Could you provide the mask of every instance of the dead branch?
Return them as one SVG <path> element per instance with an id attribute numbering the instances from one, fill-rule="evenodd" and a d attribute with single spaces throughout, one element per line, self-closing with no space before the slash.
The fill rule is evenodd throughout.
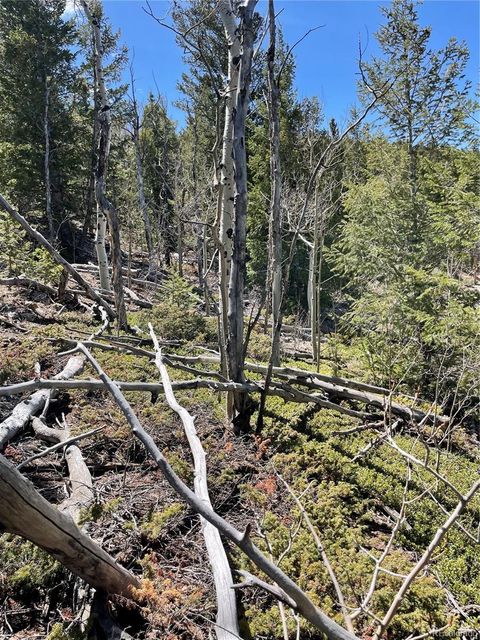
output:
<path id="1" fill-rule="evenodd" d="M 4 447 L 6 443 L 18 434 L 27 424 L 31 418 L 42 410 L 46 402 L 56 395 L 57 389 L 54 385 L 70 379 L 82 371 L 84 364 L 84 358 L 78 355 L 69 359 L 64 369 L 51 380 L 53 384 L 49 389 L 45 388 L 34 393 L 28 399 L 21 402 L 14 408 L 12 414 L 0 424 L 0 450 Z M 40 387 L 35 385 L 33 380 L 34 386 L 26 389 L 26 391 Z"/>
<path id="2" fill-rule="evenodd" d="M 294 501 L 301 514 L 302 517 L 305 522 L 316 545 L 334 588 L 337 598 L 347 629 L 353 634 L 355 633 L 351 617 L 348 611 L 343 593 L 335 572 L 329 559 L 319 535 L 301 501 L 287 482 L 277 471 L 276 475 L 283 484 Z"/>
<path id="3" fill-rule="evenodd" d="M 238 638 L 240 632 L 239 628 L 235 594 L 232 590 L 233 581 L 227 556 L 218 529 L 201 516 L 200 517 L 205 544 L 214 579 L 217 605 L 216 634 L 219 640 L 228 640 L 234 637 Z M 207 479 L 206 455 L 196 430 L 193 417 L 177 401 L 174 395 L 167 370 L 163 361 L 159 344 L 151 324 L 149 323 L 149 329 L 156 353 L 155 363 L 160 373 L 164 388 L 165 397 L 169 406 L 181 419 L 191 451 L 194 463 L 194 486 L 195 494 L 212 510 L 212 505 L 210 500 Z"/>
<path id="4" fill-rule="evenodd" d="M 31 456 L 17 465 L 17 469 L 20 470 L 35 460 L 54 452 L 64 448 L 81 440 L 91 436 L 100 431 L 105 427 L 99 427 L 77 435 L 68 437 L 66 439 L 62 440 L 38 453 Z M 34 427 L 35 432 L 40 435 L 36 427 Z M 57 432 L 60 430 L 51 430 Z"/>
<path id="5" fill-rule="evenodd" d="M 412 569 L 400 587 L 384 617 L 378 625 L 372 640 L 379 640 L 387 629 L 401 604 L 405 595 L 411 586 L 413 582 L 422 569 L 429 564 L 435 551 L 439 546 L 448 531 L 455 523 L 468 505 L 471 500 L 480 488 L 480 480 L 476 480 L 465 495 L 461 495 L 459 500 L 456 506 L 441 526 L 437 530 L 430 543 L 420 559 Z"/>
<path id="6" fill-rule="evenodd" d="M 276 585 L 272 585 L 262 580 L 245 570 L 238 570 L 235 572 L 244 577 L 244 582 L 233 584 L 231 589 L 242 589 L 248 587 L 258 587 L 262 589 L 284 604 L 295 610 L 297 607 L 295 601 L 288 596 L 285 592 Z"/>
<path id="7" fill-rule="evenodd" d="M 18 277 L 0 278 L 0 285 L 9 286 L 7 287 L 15 286 L 24 287 L 37 290 L 42 292 L 47 293 L 52 296 L 57 297 L 57 290 L 50 286 L 24 276 Z"/>

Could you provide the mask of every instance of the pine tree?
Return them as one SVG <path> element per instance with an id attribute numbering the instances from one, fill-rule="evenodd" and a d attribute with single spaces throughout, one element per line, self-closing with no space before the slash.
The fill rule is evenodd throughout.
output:
<path id="1" fill-rule="evenodd" d="M 75 125 L 72 113 L 74 73 L 74 53 L 72 49 L 76 35 L 73 23 L 62 18 L 66 3 L 62 0 L 27 0 L 20 2 L 13 0 L 1 0 L 0 5 L 0 101 L 2 105 L 0 117 L 0 174 L 9 196 L 23 212 L 36 212 L 43 228 L 49 229 L 51 236 L 65 216 L 65 210 L 68 200 L 68 183 L 72 166 L 71 142 L 75 140 Z M 47 221 L 51 213 L 53 220 Z"/>

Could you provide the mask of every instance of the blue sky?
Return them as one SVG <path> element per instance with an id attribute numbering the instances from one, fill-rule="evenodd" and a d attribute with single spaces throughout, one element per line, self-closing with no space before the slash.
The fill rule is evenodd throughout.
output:
<path id="1" fill-rule="evenodd" d="M 365 58 L 377 52 L 374 34 L 383 20 L 379 6 L 386 4 L 375 0 L 276 0 L 276 11 L 282 10 L 279 18 L 287 41 L 292 44 L 311 27 L 325 25 L 306 38 L 295 50 L 297 63 L 296 86 L 300 97 L 316 95 L 323 104 L 327 118 L 334 117 L 342 124 L 347 119 L 351 107 L 356 101 L 355 88 L 357 76 L 358 36 L 367 47 Z M 134 55 L 134 65 L 138 98 L 144 101 L 150 89 L 155 91 L 155 83 L 168 102 L 170 115 L 182 125 L 183 115 L 173 104 L 178 95 L 176 85 L 183 69 L 181 48 L 177 46 L 173 34 L 159 25 L 143 11 L 144 0 L 104 0 L 105 10 L 115 28 L 120 29 L 122 40 Z M 420 23 L 432 26 L 431 47 L 440 48 L 451 36 L 467 41 L 471 54 L 467 75 L 476 86 L 479 75 L 479 2 L 475 0 L 427 0 L 419 7 Z M 151 0 L 151 6 L 157 15 L 166 17 L 170 3 L 165 0 Z M 260 0 L 258 9 L 264 16 L 267 2 Z"/>

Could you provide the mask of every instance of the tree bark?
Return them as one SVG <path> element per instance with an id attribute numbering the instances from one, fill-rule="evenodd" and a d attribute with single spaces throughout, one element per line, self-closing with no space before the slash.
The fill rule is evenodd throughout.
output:
<path id="1" fill-rule="evenodd" d="M 94 55 L 96 78 L 95 97 L 100 107 L 96 110 L 98 127 L 97 164 L 95 171 L 95 192 L 97 204 L 97 253 L 99 260 L 100 283 L 102 288 L 110 289 L 109 281 L 104 284 L 102 280 L 108 280 L 108 262 L 106 261 L 105 242 L 106 219 L 108 219 L 111 237 L 113 285 L 118 326 L 123 329 L 127 329 L 128 325 L 123 288 L 120 230 L 120 224 L 116 209 L 107 197 L 106 186 L 107 167 L 110 149 L 111 121 L 111 108 L 108 103 L 103 68 L 103 50 L 100 25 L 101 15 L 97 15 L 87 0 L 80 0 L 92 29 L 94 40 Z"/>
<path id="2" fill-rule="evenodd" d="M 228 321 L 228 292 L 231 269 L 233 246 L 234 209 L 235 193 L 235 181 L 233 157 L 233 122 L 239 82 L 241 54 L 241 41 L 237 22 L 232 5 L 231 0 L 220 0 L 218 10 L 224 27 L 228 49 L 228 80 L 224 91 L 225 109 L 221 157 L 219 169 L 220 176 L 219 183 L 220 212 L 219 221 L 219 296 L 220 338 L 226 346 L 228 339 L 229 328 Z M 227 374 L 227 362 L 222 364 L 222 370 Z"/>
<path id="3" fill-rule="evenodd" d="M 50 136 L 49 113 L 50 88 L 48 82 L 48 77 L 45 77 L 45 97 L 44 120 L 44 134 L 45 142 L 44 165 L 45 188 L 46 204 L 46 212 L 49 234 L 49 240 L 54 241 L 54 229 L 52 211 L 51 184 L 50 175 Z"/>
<path id="4" fill-rule="evenodd" d="M 269 247 L 270 254 L 268 262 L 270 271 L 271 289 L 272 335 L 272 343 L 271 358 L 274 366 L 280 366 L 280 332 L 276 330 L 280 318 L 282 299 L 282 225 L 281 194 L 282 180 L 281 173 L 280 146 L 279 79 L 275 71 L 276 41 L 276 26 L 274 6 L 273 0 L 269 0 L 269 25 L 270 41 L 267 53 L 268 71 L 268 98 L 269 120 L 270 166 L 271 195 L 270 200 Z"/>
<path id="5" fill-rule="evenodd" d="M 228 291 L 228 311 L 227 368 L 230 379 L 240 383 L 244 383 L 244 292 L 246 273 L 246 233 L 247 211 L 247 167 L 245 134 L 247 113 L 249 102 L 251 70 L 255 35 L 253 24 L 254 10 L 258 0 L 248 0 L 239 10 L 240 15 L 237 32 L 241 38 L 241 55 L 235 106 L 232 116 L 233 120 L 233 152 L 235 187 L 233 241 L 231 268 Z M 244 392 L 235 392 L 233 396 L 234 411 L 233 424 L 236 432 L 248 431 L 254 406 L 248 394 Z"/>
<path id="6" fill-rule="evenodd" d="M 0 526 L 6 531 L 23 537 L 46 551 L 68 569 L 94 587 L 113 594 L 118 594 L 132 598 L 132 589 L 140 586 L 136 578 L 120 565 L 90 538 L 82 532 L 68 515 L 62 513 L 42 497 L 33 486 L 4 456 L 0 455 Z"/>

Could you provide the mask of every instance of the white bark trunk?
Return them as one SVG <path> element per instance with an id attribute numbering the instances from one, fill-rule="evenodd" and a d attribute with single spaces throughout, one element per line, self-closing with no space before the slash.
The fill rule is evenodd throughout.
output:
<path id="1" fill-rule="evenodd" d="M 270 42 L 267 54 L 268 66 L 268 103 L 270 120 L 269 124 L 270 150 L 270 172 L 271 190 L 269 236 L 271 275 L 272 334 L 272 343 L 271 358 L 274 366 L 278 366 L 280 362 L 280 331 L 277 326 L 281 321 L 281 309 L 283 293 L 282 280 L 282 228 L 281 191 L 280 131 L 280 124 L 279 101 L 280 97 L 278 79 L 275 68 L 276 44 L 276 26 L 273 0 L 269 0 L 269 10 Z"/>
<path id="2" fill-rule="evenodd" d="M 228 289 L 230 277 L 233 248 L 234 209 L 235 191 L 235 182 L 233 156 L 233 119 L 239 81 L 241 53 L 241 44 L 237 21 L 230 0 L 220 0 L 218 10 L 224 27 L 228 49 L 228 80 L 224 91 L 225 108 L 220 167 L 220 205 L 219 238 L 219 303 L 221 339 L 226 346 L 228 339 Z M 227 364 L 222 362 L 222 369 L 227 373 Z"/>
<path id="3" fill-rule="evenodd" d="M 234 225 L 229 231 L 233 233 L 231 269 L 228 287 L 228 313 L 227 368 L 230 379 L 236 382 L 244 383 L 244 292 L 246 272 L 246 229 L 247 207 L 247 191 L 246 132 L 246 119 L 249 102 L 250 81 L 254 39 L 253 16 L 257 0 L 247 0 L 241 9 L 235 31 L 232 32 L 232 14 L 222 10 L 222 16 L 227 34 L 231 43 L 229 55 L 238 50 L 240 54 L 239 58 L 232 56 L 232 72 L 236 80 L 234 109 L 225 115 L 233 119 L 233 172 L 235 183 L 234 216 Z M 248 431 L 253 406 L 246 392 L 235 392 L 233 398 L 235 415 L 232 419 L 236 432 Z"/>
<path id="4" fill-rule="evenodd" d="M 92 30 L 94 41 L 94 56 L 96 77 L 97 81 L 95 98 L 99 104 L 96 110 L 99 135 L 97 151 L 97 164 L 95 174 L 95 192 L 97 204 L 97 236 L 96 241 L 99 258 L 99 267 L 101 287 L 109 290 L 111 285 L 104 287 L 103 282 L 109 275 L 105 249 L 105 242 L 106 220 L 107 218 L 110 229 L 112 249 L 113 285 L 118 324 L 120 328 L 128 328 L 128 324 L 123 289 L 120 231 L 120 225 L 116 209 L 108 199 L 106 193 L 106 181 L 107 169 L 110 147 L 111 123 L 111 108 L 108 102 L 103 69 L 103 50 L 100 25 L 101 13 L 98 9 L 101 5 L 96 6 L 94 11 L 87 0 L 80 0 Z"/>

